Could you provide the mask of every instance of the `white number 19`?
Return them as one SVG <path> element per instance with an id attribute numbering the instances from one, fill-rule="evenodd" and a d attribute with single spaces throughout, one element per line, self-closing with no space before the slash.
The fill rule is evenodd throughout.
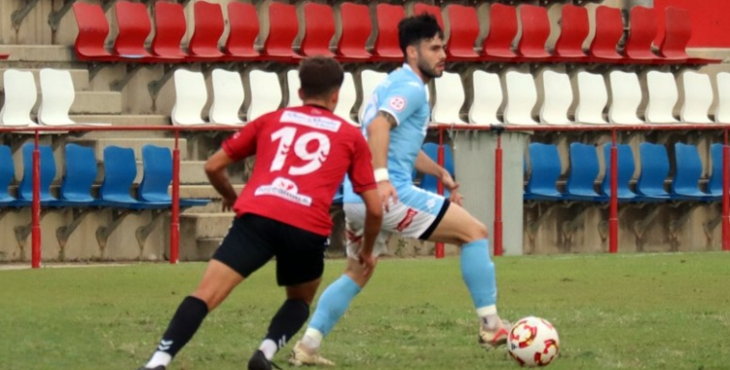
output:
<path id="1" fill-rule="evenodd" d="M 326 135 L 318 132 L 309 132 L 298 138 L 294 144 L 294 154 L 301 159 L 308 162 L 301 166 L 294 166 L 290 167 L 288 173 L 292 175 L 303 175 L 311 173 L 319 169 L 327 158 L 331 147 L 329 139 Z M 279 144 L 276 155 L 270 167 L 270 171 L 278 171 L 283 168 L 287 157 L 289 153 L 297 131 L 295 127 L 284 127 L 274 132 L 271 136 L 272 143 L 279 140 Z M 308 151 L 307 147 L 309 143 L 316 140 L 318 143 L 317 148 L 312 152 Z"/>

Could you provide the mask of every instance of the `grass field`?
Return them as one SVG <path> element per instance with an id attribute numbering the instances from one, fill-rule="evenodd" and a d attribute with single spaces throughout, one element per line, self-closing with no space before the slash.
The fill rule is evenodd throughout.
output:
<path id="1" fill-rule="evenodd" d="M 730 369 L 730 253 L 529 257 L 505 257 L 497 259 L 501 314 L 512 319 L 535 314 L 553 322 L 561 335 L 561 353 L 550 369 Z M 0 271 L 0 369 L 135 369 L 147 359 L 180 300 L 195 287 L 205 266 L 202 262 L 177 265 L 147 264 L 132 266 Z M 476 343 L 477 322 L 458 268 L 458 258 L 382 261 L 370 286 L 358 297 L 348 313 L 325 342 L 324 353 L 344 369 L 518 369 L 502 350 L 486 354 Z M 265 332 L 269 320 L 283 300 L 283 291 L 276 286 L 271 264 L 243 284 L 220 309 L 209 316 L 196 336 L 173 363 L 172 369 L 242 369 Z M 325 284 L 337 278 L 345 263 L 340 260 L 327 263 Z M 284 367 L 291 343 L 275 360 Z"/>

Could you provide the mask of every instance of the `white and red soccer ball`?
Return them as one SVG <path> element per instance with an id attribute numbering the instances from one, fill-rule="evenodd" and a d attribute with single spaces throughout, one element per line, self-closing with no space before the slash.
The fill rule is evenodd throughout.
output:
<path id="1" fill-rule="evenodd" d="M 549 365 L 558 355 L 560 345 L 557 331 L 551 323 L 544 319 L 538 317 L 530 316 L 521 319 L 515 324 L 509 334 L 507 345 L 508 352 L 521 366 L 530 367 L 539 367 Z"/>

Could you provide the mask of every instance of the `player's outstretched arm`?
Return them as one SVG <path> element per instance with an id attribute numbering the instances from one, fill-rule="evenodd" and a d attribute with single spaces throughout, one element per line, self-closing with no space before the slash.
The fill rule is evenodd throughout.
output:
<path id="1" fill-rule="evenodd" d="M 237 195 L 230 182 L 226 173 L 226 168 L 234 161 L 222 150 L 218 150 L 205 164 L 205 172 L 211 184 L 222 197 L 222 205 L 223 211 L 231 210 L 237 198 Z"/>
<path id="2" fill-rule="evenodd" d="M 393 203 L 397 203 L 397 194 L 395 189 L 389 181 L 387 172 L 388 152 L 390 136 L 390 130 L 397 125 L 396 119 L 390 113 L 381 110 L 367 129 L 368 133 L 368 142 L 373 159 L 372 162 L 376 174 L 381 202 L 386 211 L 389 211 L 389 205 L 391 198 Z"/>
<path id="3" fill-rule="evenodd" d="M 375 242 L 380 231 L 383 217 L 383 210 L 380 197 L 378 190 L 374 189 L 363 192 L 360 195 L 364 202 L 366 209 L 365 223 L 363 237 L 363 244 L 359 254 L 360 263 L 364 265 L 364 272 L 366 277 L 372 273 L 375 261 L 372 255 Z"/>

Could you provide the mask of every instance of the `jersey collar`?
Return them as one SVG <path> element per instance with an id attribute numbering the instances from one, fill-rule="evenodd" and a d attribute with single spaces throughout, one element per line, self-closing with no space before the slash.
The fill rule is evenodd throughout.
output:
<path id="1" fill-rule="evenodd" d="M 404 63 L 402 67 L 405 70 L 415 78 L 421 85 L 425 87 L 425 85 L 423 81 L 413 70 L 407 63 Z"/>

